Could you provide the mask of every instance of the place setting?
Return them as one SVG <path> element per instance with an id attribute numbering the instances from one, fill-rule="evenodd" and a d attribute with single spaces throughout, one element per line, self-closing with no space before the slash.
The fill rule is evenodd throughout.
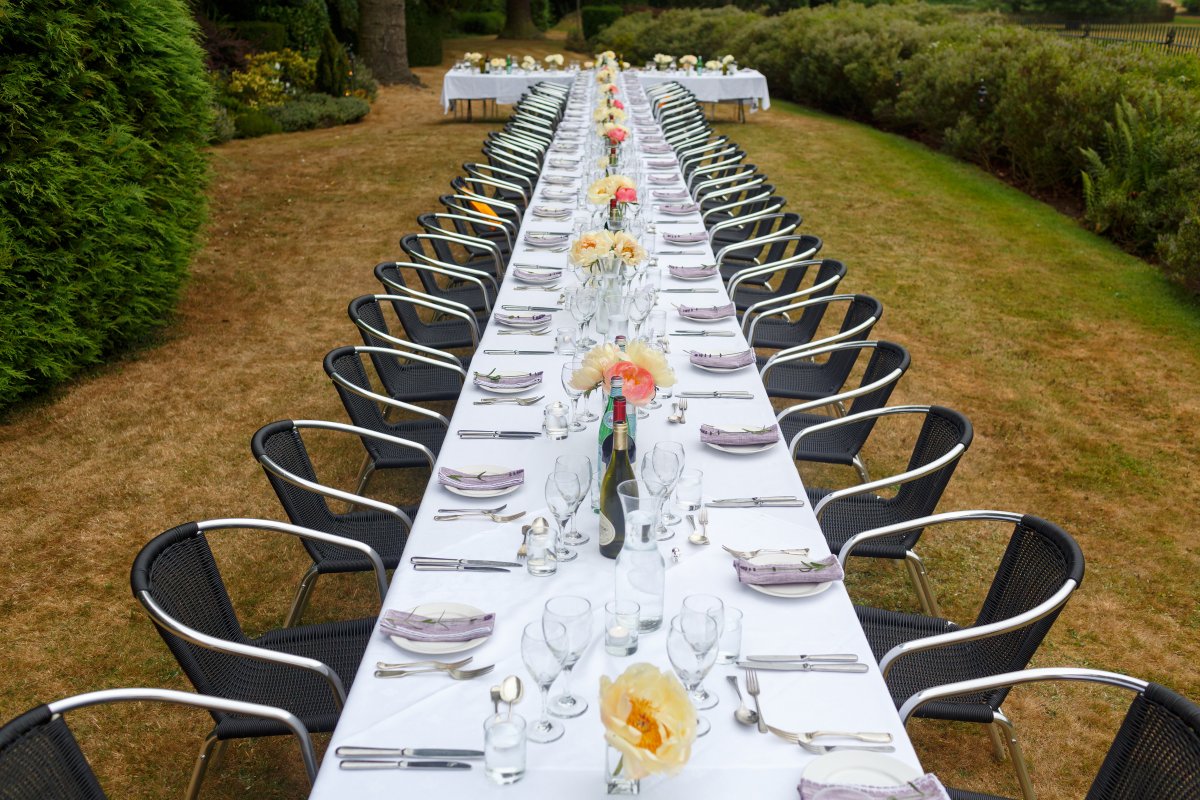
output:
<path id="1" fill-rule="evenodd" d="M 701 443 L 720 452 L 736 455 L 750 455 L 763 452 L 774 446 L 781 438 L 778 425 L 774 423 L 763 426 L 750 424 L 746 425 L 724 424 L 719 426 L 705 423 L 700 425 L 699 432 Z"/>
<path id="2" fill-rule="evenodd" d="M 500 394 L 512 394 L 519 393 L 538 385 L 542 382 L 542 372 L 500 371 L 494 369 L 487 373 L 473 372 L 473 384 L 478 388 L 485 391 Z"/>

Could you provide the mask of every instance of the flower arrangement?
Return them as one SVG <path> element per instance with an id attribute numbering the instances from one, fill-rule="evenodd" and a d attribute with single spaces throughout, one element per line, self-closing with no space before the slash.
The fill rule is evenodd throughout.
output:
<path id="1" fill-rule="evenodd" d="M 647 663 L 630 665 L 614 682 L 605 676 L 600 679 L 600 713 L 607 743 L 622 754 L 618 772 L 629 779 L 636 780 L 660 773 L 677 774 L 689 760 L 696 735 L 696 713 L 683 687 L 674 676 Z"/>
<path id="2" fill-rule="evenodd" d="M 586 70 L 591 70 L 594 66 L 594 61 L 585 61 L 582 67 Z"/>
<path id="3" fill-rule="evenodd" d="M 614 99 L 610 99 L 608 102 L 611 107 L 619 109 L 624 110 L 625 106 L 620 100 Z"/>
<path id="4" fill-rule="evenodd" d="M 602 91 L 609 96 L 613 96 L 619 93 L 619 87 L 614 83 L 609 83 L 605 86 L 604 86 Z"/>
<path id="5" fill-rule="evenodd" d="M 561 54 L 552 54 L 544 57 L 543 61 L 549 66 L 561 69 L 564 64 L 564 56 Z"/>
<path id="6" fill-rule="evenodd" d="M 688 69 L 694 68 L 698 62 L 698 58 L 691 54 L 682 56 L 679 60 L 679 64 Z"/>
<path id="7" fill-rule="evenodd" d="M 476 67 L 483 58 L 482 53 L 470 51 L 464 52 L 463 60 Z"/>
<path id="8" fill-rule="evenodd" d="M 527 55 L 522 58 L 521 68 L 527 71 L 531 71 L 535 69 L 537 64 L 536 60 L 531 56 Z"/>
<path id="9" fill-rule="evenodd" d="M 607 231 L 597 231 L 585 232 L 570 245 L 570 261 L 577 266 L 591 267 L 602 259 L 612 255 L 614 240 L 613 235 Z"/>
<path id="10" fill-rule="evenodd" d="M 722 65 L 728 65 L 735 62 L 736 58 L 731 54 L 727 54 L 721 58 Z"/>
<path id="11" fill-rule="evenodd" d="M 624 175 L 615 174 L 599 178 L 588 187 L 587 198 L 590 203 L 597 205 L 609 204 L 614 200 L 620 203 L 637 203 L 637 197 L 636 186 L 632 180 Z"/>
<path id="12" fill-rule="evenodd" d="M 496 70 L 504 69 L 506 66 L 506 59 L 498 57 L 494 57 L 489 61 L 489 65 L 491 69 Z"/>
<path id="13" fill-rule="evenodd" d="M 615 145 L 625 141 L 629 134 L 629 130 L 618 123 L 603 123 L 603 136 L 607 138 L 611 144 Z"/>
<path id="14" fill-rule="evenodd" d="M 624 354 L 615 344 L 603 344 L 595 346 L 585 354 L 579 368 L 574 371 L 570 379 L 571 386 L 582 391 L 591 391 L 602 383 L 605 392 L 611 391 L 611 379 L 615 376 L 621 376 L 623 381 L 622 392 L 627 401 L 635 407 L 642 407 L 653 399 L 657 387 L 670 387 L 676 383 L 676 377 L 662 352 L 655 350 L 641 340 L 634 340 L 628 343 Z M 689 709 L 690 705 L 680 685 L 680 691 Z M 602 705 L 604 702 L 604 689 L 602 684 Z M 691 717 L 694 723 L 694 710 L 690 710 Z M 642 775 L 630 775 L 636 779 Z"/>
<path id="15" fill-rule="evenodd" d="M 612 249 L 613 255 L 623 263 L 630 266 L 635 266 L 646 259 L 646 251 L 636 238 L 627 233 L 622 232 L 615 234 Z"/>
<path id="16" fill-rule="evenodd" d="M 615 106 L 611 108 L 607 106 L 603 105 L 597 107 L 593 114 L 594 121 L 598 123 L 603 122 L 623 122 L 626 117 L 623 107 L 619 108 Z"/>
<path id="17" fill-rule="evenodd" d="M 714 60 L 710 60 L 704 63 L 705 69 L 714 71 L 722 69 L 722 65 L 720 61 Z"/>
<path id="18" fill-rule="evenodd" d="M 668 68 L 671 63 L 675 60 L 674 56 L 662 53 L 654 54 L 653 61 L 654 63 L 659 70 L 664 70 Z"/>
<path id="19" fill-rule="evenodd" d="M 597 71 L 596 80 L 598 83 L 606 85 L 611 83 L 615 79 L 615 75 L 610 68 L 605 67 Z"/>

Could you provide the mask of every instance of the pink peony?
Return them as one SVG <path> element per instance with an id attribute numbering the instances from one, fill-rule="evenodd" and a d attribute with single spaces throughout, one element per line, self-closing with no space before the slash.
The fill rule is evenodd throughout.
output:
<path id="1" fill-rule="evenodd" d="M 606 134 L 610 141 L 615 142 L 623 142 L 626 138 L 626 131 L 620 128 L 615 128 L 608 131 Z"/>
<path id="2" fill-rule="evenodd" d="M 637 196 L 636 189 L 632 187 L 624 187 L 616 190 L 614 197 L 619 202 L 624 202 L 637 203 Z"/>
<path id="3" fill-rule="evenodd" d="M 611 101 L 612 106 L 623 110 L 625 107 L 621 101 L 615 99 Z"/>
<path id="4" fill-rule="evenodd" d="M 610 390 L 611 378 L 615 375 L 621 376 L 623 380 L 623 395 L 632 406 L 641 407 L 649 403 L 655 393 L 655 384 L 653 376 L 650 371 L 629 361 L 621 361 L 607 368 L 604 373 L 604 378 L 606 391 Z"/>

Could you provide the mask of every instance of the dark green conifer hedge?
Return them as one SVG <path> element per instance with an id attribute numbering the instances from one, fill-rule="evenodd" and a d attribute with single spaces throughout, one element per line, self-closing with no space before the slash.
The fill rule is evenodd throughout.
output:
<path id="1" fill-rule="evenodd" d="M 31 393 L 69 378 L 81 369 L 142 340 L 169 317 L 192 255 L 205 211 L 206 162 L 202 151 L 209 128 L 210 90 L 191 16 L 183 0 L 11 0 L 0 3 L 0 410 Z"/>

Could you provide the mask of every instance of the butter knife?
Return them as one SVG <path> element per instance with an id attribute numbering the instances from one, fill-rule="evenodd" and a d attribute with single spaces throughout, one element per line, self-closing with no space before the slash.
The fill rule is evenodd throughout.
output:
<path id="1" fill-rule="evenodd" d="M 556 307 L 531 306 L 519 305 L 501 305 L 502 310 L 511 311 L 528 311 L 551 312 L 558 312 L 563 310 L 562 308 Z"/>
<path id="2" fill-rule="evenodd" d="M 471 770 L 471 764 L 464 762 L 453 761 L 387 760 L 344 760 L 339 763 L 340 768 L 344 770 L 410 769 L 432 769 Z"/>
<path id="3" fill-rule="evenodd" d="M 865 673 L 869 671 L 868 665 L 863 663 L 801 662 L 772 662 L 750 661 L 738 661 L 737 666 L 750 669 L 778 671 L 821 672 Z"/>
<path id="4" fill-rule="evenodd" d="M 511 350 L 485 349 L 483 352 L 488 355 L 551 355 L 555 352 L 551 350 Z"/>
<path id="5" fill-rule="evenodd" d="M 705 337 L 709 336 L 730 337 L 734 336 L 736 332 L 730 331 L 713 331 L 681 330 L 671 331 L 671 335 L 682 336 L 696 336 Z"/>
<path id="6" fill-rule="evenodd" d="M 860 660 L 856 654 L 845 653 L 835 654 L 811 654 L 789 655 L 746 655 L 746 661 L 759 662 L 821 662 L 844 663 L 856 663 Z"/>
<path id="7" fill-rule="evenodd" d="M 793 497 L 765 498 L 751 498 L 729 499 L 709 501 L 706 505 L 711 508 L 745 508 L 768 507 L 802 507 L 806 506 L 806 501 Z"/>
<path id="8" fill-rule="evenodd" d="M 717 293 L 719 290 L 715 288 L 673 288 L 671 289 L 664 289 L 658 290 L 664 293 Z"/>
<path id="9" fill-rule="evenodd" d="M 452 759 L 470 759 L 483 758 L 483 751 L 462 749 L 392 748 L 357 746 L 344 746 L 335 749 L 335 755 L 341 758 L 365 758 L 388 759 L 425 758 Z"/>
<path id="10" fill-rule="evenodd" d="M 522 563 L 488 560 L 474 559 L 458 559 L 434 557 L 423 557 L 415 556 L 410 558 L 410 563 L 414 564 L 451 565 L 459 564 L 473 566 L 507 567 L 516 568 L 524 566 Z"/>
<path id="11" fill-rule="evenodd" d="M 743 504 L 745 503 L 754 504 L 770 502 L 777 502 L 796 501 L 796 496 L 793 495 L 789 496 L 759 496 L 734 498 L 718 499 L 709 501 L 705 504 L 712 507 L 726 506 L 733 504 Z"/>
<path id="12" fill-rule="evenodd" d="M 754 395 L 747 391 L 685 391 L 677 393 L 676 397 L 697 398 L 747 399 L 753 399 Z"/>
<path id="13" fill-rule="evenodd" d="M 477 572 L 510 572 L 510 570 L 503 567 L 463 564 L 444 564 L 414 563 L 412 566 L 415 571 L 454 571 Z"/>

